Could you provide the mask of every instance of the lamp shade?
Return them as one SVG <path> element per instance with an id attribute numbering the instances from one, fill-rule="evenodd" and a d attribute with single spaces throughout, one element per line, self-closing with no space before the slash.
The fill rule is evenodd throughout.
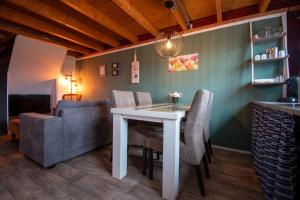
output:
<path id="1" fill-rule="evenodd" d="M 163 58 L 169 58 L 177 56 L 180 52 L 183 47 L 183 38 L 181 34 L 175 31 L 169 30 L 162 32 L 156 37 L 156 41 L 155 46 L 156 44 L 156 50 L 160 57 L 161 56 Z"/>

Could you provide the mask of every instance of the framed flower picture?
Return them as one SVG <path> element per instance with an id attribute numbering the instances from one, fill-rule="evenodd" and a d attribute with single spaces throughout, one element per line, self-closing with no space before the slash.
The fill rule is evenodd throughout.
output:
<path id="1" fill-rule="evenodd" d="M 168 71 L 173 72 L 185 71 L 194 70 L 198 70 L 199 66 L 199 58 L 198 53 L 194 53 L 196 54 L 183 55 L 172 58 L 169 59 L 169 62 Z"/>

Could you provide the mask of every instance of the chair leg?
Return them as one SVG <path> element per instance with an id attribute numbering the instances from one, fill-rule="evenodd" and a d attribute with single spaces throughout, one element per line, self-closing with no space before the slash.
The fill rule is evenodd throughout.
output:
<path id="1" fill-rule="evenodd" d="M 199 165 L 195 165 L 195 169 L 197 176 L 199 186 L 202 197 L 203 196 L 207 195 L 205 194 L 205 190 L 204 185 L 203 178 L 201 170 L 201 162 Z"/>
<path id="2" fill-rule="evenodd" d="M 149 179 L 152 180 L 153 180 L 153 150 L 152 149 L 148 149 L 148 157 L 149 171 Z"/>
<path id="3" fill-rule="evenodd" d="M 210 150 L 210 154 L 213 154 L 212 147 L 210 139 L 208 139 L 209 148 Z"/>
<path id="4" fill-rule="evenodd" d="M 112 149 L 111 152 L 109 161 L 112 162 L 112 158 L 113 154 Z"/>
<path id="5" fill-rule="evenodd" d="M 159 160 L 160 158 L 160 154 L 157 150 L 156 155 L 156 160 Z"/>
<path id="6" fill-rule="evenodd" d="M 16 141 L 16 134 L 14 133 L 12 133 L 12 141 Z"/>
<path id="7" fill-rule="evenodd" d="M 204 142 L 205 146 L 205 149 L 207 157 L 209 163 L 211 163 L 211 159 L 210 152 L 209 143 L 208 142 Z"/>
<path id="8" fill-rule="evenodd" d="M 205 172 L 206 176 L 206 178 L 210 178 L 210 175 L 208 165 L 207 155 L 209 155 L 209 153 L 205 153 L 203 156 L 202 160 L 203 162 Z"/>
<path id="9" fill-rule="evenodd" d="M 144 147 L 143 150 L 143 165 L 142 174 L 145 175 L 146 175 L 147 163 L 147 157 L 148 149 Z"/>

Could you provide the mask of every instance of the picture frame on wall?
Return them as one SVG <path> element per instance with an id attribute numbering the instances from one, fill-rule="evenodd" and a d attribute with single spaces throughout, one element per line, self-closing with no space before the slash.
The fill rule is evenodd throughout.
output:
<path id="1" fill-rule="evenodd" d="M 112 76 L 118 76 L 118 70 L 114 69 L 113 71 L 112 69 Z"/>
<path id="2" fill-rule="evenodd" d="M 99 73 L 100 77 L 106 77 L 106 65 L 100 65 L 99 68 Z"/>
<path id="3" fill-rule="evenodd" d="M 112 63 L 112 69 L 118 69 L 119 68 L 119 64 L 117 63 Z"/>

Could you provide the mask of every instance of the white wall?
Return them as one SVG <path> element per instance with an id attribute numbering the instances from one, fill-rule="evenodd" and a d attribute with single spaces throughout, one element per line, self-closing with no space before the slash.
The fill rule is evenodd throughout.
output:
<path id="1" fill-rule="evenodd" d="M 76 78 L 76 61 L 75 57 L 70 56 L 66 56 L 62 65 L 59 77 L 57 80 L 57 101 L 62 99 L 62 95 L 70 93 L 71 88 L 70 81 L 65 80 L 65 74 L 70 74 L 71 72 L 73 76 L 73 80 L 77 79 Z M 73 93 L 76 93 L 76 88 L 73 87 Z"/>
<path id="2" fill-rule="evenodd" d="M 55 85 L 56 80 L 59 75 L 60 71 L 66 55 L 66 49 L 55 45 L 18 35 L 16 38 L 10 62 L 8 73 L 8 94 L 51 94 Z"/>

